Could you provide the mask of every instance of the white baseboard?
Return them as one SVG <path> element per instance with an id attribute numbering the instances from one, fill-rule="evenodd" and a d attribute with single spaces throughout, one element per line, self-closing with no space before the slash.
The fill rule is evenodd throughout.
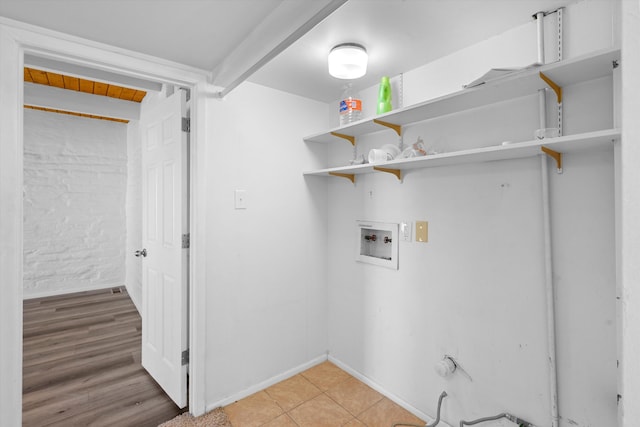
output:
<path id="1" fill-rule="evenodd" d="M 413 414 L 429 423 L 433 422 L 435 419 L 411 405 L 396 395 L 389 392 L 381 386 L 362 374 L 329 354 L 328 360 L 362 382 Z M 452 427 L 442 420 L 438 423 L 438 427 Z"/>
<path id="2" fill-rule="evenodd" d="M 43 291 L 35 293 L 27 293 L 25 290 L 23 293 L 23 299 L 26 300 L 31 299 L 48 297 L 69 294 L 74 293 L 107 289 L 122 287 L 126 287 L 122 282 L 117 284 L 102 284 L 79 288 L 72 288 L 53 290 Z"/>
<path id="3" fill-rule="evenodd" d="M 141 303 L 138 299 L 138 298 L 141 293 L 136 292 L 136 289 L 129 285 L 125 284 L 125 286 L 129 295 L 129 296 L 137 310 L 140 315 L 142 315 L 141 307 Z"/>
<path id="4" fill-rule="evenodd" d="M 328 356 L 326 354 L 317 357 L 307 362 L 268 379 L 246 389 L 221 400 L 206 405 L 206 413 L 218 407 L 225 406 L 265 389 L 273 385 L 296 375 L 314 366 L 326 361 Z"/>

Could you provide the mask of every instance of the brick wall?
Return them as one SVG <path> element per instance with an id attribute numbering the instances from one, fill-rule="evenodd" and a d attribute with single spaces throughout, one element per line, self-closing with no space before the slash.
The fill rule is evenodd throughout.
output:
<path id="1" fill-rule="evenodd" d="M 126 225 L 125 203 L 127 180 L 127 129 L 125 124 L 25 109 L 24 119 L 24 298 L 124 285 Z"/>

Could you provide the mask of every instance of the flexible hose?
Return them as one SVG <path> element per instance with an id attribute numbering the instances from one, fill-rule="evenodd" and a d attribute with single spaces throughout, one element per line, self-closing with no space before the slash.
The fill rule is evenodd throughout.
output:
<path id="1" fill-rule="evenodd" d="M 507 413 L 503 413 L 495 416 L 482 418 L 471 421 L 465 421 L 461 420 L 460 423 L 460 427 L 462 427 L 465 425 L 473 425 L 478 424 L 484 422 L 496 420 L 507 417 Z"/>
<path id="2" fill-rule="evenodd" d="M 433 423 L 429 424 L 421 425 L 412 424 L 400 423 L 393 424 L 393 427 L 405 426 L 410 427 L 435 427 L 440 421 L 440 416 L 441 406 L 443 398 L 447 396 L 447 395 L 446 391 L 443 391 L 439 397 L 438 401 L 437 410 L 437 414 L 436 418 Z"/>

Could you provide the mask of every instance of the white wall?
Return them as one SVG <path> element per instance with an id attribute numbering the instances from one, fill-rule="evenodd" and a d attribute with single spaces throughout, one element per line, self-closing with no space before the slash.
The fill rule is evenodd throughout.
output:
<path id="1" fill-rule="evenodd" d="M 0 104 L 3 114 L 0 114 L 0 141 L 0 161 L 2 173 L 0 177 L 0 189 L 2 193 L 2 202 L 0 206 L 0 256 L 2 283 L 6 298 L 0 298 L 0 333 L 2 340 L 0 363 L 0 408 L 7 425 L 19 425 L 20 414 L 15 409 L 20 407 L 20 376 L 19 372 L 21 340 L 20 331 L 20 302 L 22 293 L 16 285 L 21 279 L 21 264 L 16 258 L 16 254 L 22 253 L 19 235 L 19 225 L 22 220 L 21 210 L 22 194 L 17 190 L 17 183 L 21 182 L 21 131 L 21 115 L 15 112 L 21 110 L 20 63 L 20 49 L 15 39 L 21 40 L 22 34 L 16 36 L 12 30 L 2 26 L 0 30 L 0 55 L 3 59 L 0 63 Z M 255 375 L 255 367 L 250 367 L 251 372 L 247 374 L 237 372 L 244 368 L 245 362 L 239 368 L 233 358 L 241 352 L 234 348 L 238 341 L 251 342 L 259 332 L 251 331 L 250 321 L 262 330 L 261 319 L 253 310 L 249 320 L 244 321 L 241 313 L 234 313 L 231 308 L 223 307 L 220 313 L 208 313 L 207 332 L 209 370 L 206 374 L 209 402 L 213 403 L 222 395 L 230 395 L 248 383 L 255 384 L 266 375 Z M 637 310 L 633 307 L 637 299 L 633 297 L 638 275 L 636 259 L 633 255 L 636 251 L 637 212 L 636 193 L 637 171 L 635 158 L 638 157 L 634 144 L 627 144 L 626 157 L 628 164 L 623 179 L 626 194 L 624 203 L 625 209 L 625 236 L 624 253 L 626 260 L 624 297 L 625 309 L 624 353 L 628 374 L 624 386 L 625 398 L 629 402 L 623 426 L 635 426 L 637 408 L 633 404 L 639 394 L 633 361 L 638 359 L 637 330 Z M 210 278 L 206 285 L 208 294 L 206 300 L 207 306 L 214 310 L 226 304 L 237 306 L 239 300 L 255 303 L 256 297 L 242 299 L 242 289 L 246 289 L 251 280 L 242 280 L 240 289 L 227 284 L 237 281 L 221 280 L 221 276 L 237 274 L 237 269 L 232 268 L 226 269 L 223 262 L 208 267 L 207 273 Z M 92 47 L 84 49 L 75 48 L 66 41 L 45 39 L 41 37 L 31 44 L 53 46 L 58 50 L 67 53 L 72 52 L 74 57 L 85 56 L 94 61 L 102 63 L 111 61 L 124 69 L 142 70 L 149 75 L 156 73 L 158 66 L 154 63 L 150 65 L 134 56 L 119 57 L 115 48 L 108 51 Z M 211 199 L 207 209 L 207 219 L 231 219 L 234 215 L 227 209 L 232 199 L 229 190 L 241 179 L 236 176 L 230 184 L 226 183 L 225 172 L 233 172 L 235 167 L 218 160 L 219 171 L 210 171 L 211 176 L 216 179 L 212 184 L 219 182 L 224 183 L 224 188 L 211 194 Z M 224 253 L 225 244 L 236 240 L 228 235 L 246 229 L 234 222 L 232 230 L 228 233 L 224 230 L 227 224 L 213 223 L 207 239 L 210 243 L 206 249 L 211 253 L 210 262 L 216 262 L 216 256 L 223 255 L 223 261 L 231 257 Z M 286 140 L 290 142 L 291 147 L 305 147 L 300 141 L 300 136 L 316 132 L 335 123 L 317 125 L 316 118 L 306 117 L 309 121 L 301 119 L 305 129 L 292 129 L 290 136 L 287 130 L 278 129 L 269 131 L 269 141 L 275 143 L 282 142 L 275 136 L 287 133 Z M 637 113 L 637 97 L 627 90 L 624 95 L 626 100 L 625 107 L 625 117 L 629 119 L 625 126 L 625 138 L 633 140 L 638 132 L 631 125 Z M 319 186 L 310 188 L 312 195 L 304 194 L 299 198 L 307 208 L 312 204 L 319 212 L 326 204 L 326 196 L 322 187 L 324 181 L 317 179 L 310 184 Z M 274 363 L 271 353 L 263 360 L 263 348 L 248 348 L 255 353 L 252 357 L 260 362 L 262 374 L 270 375 L 271 372 L 282 372 L 286 367 L 264 368 L 265 364 Z M 295 152 L 297 159 L 307 163 L 302 165 L 286 165 L 288 171 L 297 175 L 301 170 L 312 169 L 320 166 L 313 164 L 315 160 L 306 157 L 308 153 L 306 148 L 301 152 Z M 241 140 L 247 141 L 255 136 L 265 139 L 264 135 L 257 130 L 244 128 L 235 122 L 229 129 L 228 135 L 243 134 Z M 637 12 L 627 21 L 626 43 L 634 46 L 637 41 Z M 407 358 L 412 357 L 411 366 L 420 368 L 419 372 L 412 372 L 412 378 L 430 370 L 432 360 L 423 361 L 409 353 L 405 353 Z M 222 373 L 226 368 L 243 377 L 230 385 L 233 391 L 223 390 L 225 386 L 217 381 L 225 377 Z M 298 106 L 304 105 L 306 112 L 312 111 L 326 115 L 327 106 L 316 110 L 315 104 L 305 100 L 294 103 Z M 425 401 L 420 407 L 427 411 L 432 412 L 436 396 L 419 396 Z M 209 100 L 214 120 L 215 116 L 227 117 L 214 105 L 217 101 Z M 256 251 L 257 249 L 243 245 L 234 250 L 234 254 Z M 638 82 L 632 68 L 626 75 L 627 82 Z M 637 0 L 622 2 L 634 5 L 626 11 L 635 13 L 638 9 Z M 167 71 L 162 70 L 176 80 L 180 79 L 183 72 Z M 334 308 L 344 313 L 344 308 L 339 305 L 334 305 L 327 309 L 335 319 Z M 227 131 L 211 129 L 208 130 L 216 139 Z M 283 107 L 279 107 L 277 113 L 280 119 L 288 117 Z M 270 114 L 271 104 L 260 102 L 259 106 Z M 637 64 L 637 54 L 628 49 L 625 58 L 632 57 Z M 242 106 L 233 101 L 233 109 L 236 113 L 244 111 Z M 613 425 L 612 418 L 600 423 L 594 421 L 592 425 Z M 498 178 L 491 182 L 483 181 L 481 184 L 489 188 L 491 183 L 503 183 Z M 341 192 L 347 202 L 354 197 L 353 193 Z M 225 239 L 221 241 L 216 239 L 219 230 L 225 231 Z M 249 104 L 255 100 L 246 94 L 242 99 Z M 253 271 L 241 273 L 256 278 L 259 274 Z M 230 350 L 231 354 L 219 355 L 214 353 Z M 209 143 L 217 148 L 217 142 L 212 139 Z M 245 351 L 250 344 L 239 344 Z M 221 361 L 222 365 L 216 367 L 212 362 Z M 258 180 L 257 176 L 250 179 L 255 185 Z M 277 100 L 282 96 L 288 101 L 292 99 L 287 96 L 278 95 Z M 335 185 L 343 181 L 337 180 L 328 182 Z M 600 25 L 590 28 L 597 33 Z M 333 198 L 331 203 L 340 202 L 340 198 Z M 226 207 L 224 212 L 217 212 L 217 208 Z M 270 171 L 266 169 L 257 169 L 264 174 Z M 516 174 L 513 180 L 520 179 L 522 174 Z M 495 175 L 505 171 L 489 171 Z M 223 126 L 216 119 L 214 125 Z M 509 179 L 512 179 L 511 171 L 507 171 Z M 613 4 L 618 2 L 603 1 L 607 4 Z M 246 243 L 249 239 L 245 236 L 242 243 Z M 269 255 L 270 260 L 274 260 L 275 255 Z M 590 352 L 594 348 L 588 348 L 584 352 Z M 603 401 L 608 400 L 608 395 L 603 397 Z M 312 151 L 321 149 L 309 147 Z M 416 335 L 415 330 L 407 332 Z M 399 185 L 394 185 L 392 189 L 397 189 Z M 429 187 L 423 184 L 420 189 Z M 367 348 L 374 352 L 378 349 Z M 532 171 L 523 171 L 525 175 Z M 600 168 L 600 173 L 607 168 Z M 211 160 L 216 156 L 210 154 Z M 597 343 L 604 348 L 608 346 Z M 414 196 L 409 200 L 417 200 Z M 276 332 L 268 334 L 272 337 Z M 322 153 L 317 156 L 322 159 Z M 323 246 L 326 242 L 317 244 Z"/>
<path id="2" fill-rule="evenodd" d="M 544 285 L 540 159 L 536 158 L 406 172 L 403 184 L 389 174 L 358 175 L 355 186 L 345 179 L 329 178 L 328 219 L 329 352 L 333 358 L 424 413 L 435 416 L 437 397 L 443 389 L 450 393 L 443 406 L 443 417 L 449 424 L 508 411 L 539 425 L 550 425 Z M 563 175 L 551 174 L 554 280 L 556 285 L 557 339 L 561 426 L 611 425 L 616 416 L 616 362 L 614 216 L 614 172 L 613 151 L 566 155 Z M 538 123 L 536 95 L 406 128 L 404 142 L 409 145 L 420 135 L 427 145 L 446 151 L 532 139 Z M 491 67 L 534 63 L 535 48 L 531 60 L 513 61 L 531 33 L 530 28 L 519 28 L 404 74 L 405 105 L 456 90 Z M 356 219 L 395 222 L 429 220 L 429 244 L 400 242 L 398 271 L 354 262 L 354 230 Z M 564 58 L 611 46 L 615 2 L 578 2 L 565 12 L 567 43 Z M 611 77 L 565 89 L 565 134 L 613 127 Z M 444 380 L 436 374 L 433 368 L 444 354 L 454 355 L 473 378 L 472 382 L 459 375 Z M 359 139 L 359 153 L 367 153 L 370 148 L 397 141 L 390 130 Z M 351 157 L 351 146 L 337 142 L 330 148 L 329 165 L 344 165 Z M 378 88 L 370 88 L 362 96 L 373 100 Z M 476 65 L 490 51 L 494 62 Z"/>
<path id="3" fill-rule="evenodd" d="M 126 126 L 121 123 L 25 109 L 24 117 L 24 298 L 52 295 L 122 285 L 124 279 L 126 160 Z"/>
<path id="4" fill-rule="evenodd" d="M 260 388 L 284 373 L 297 370 L 320 357 L 326 357 L 327 344 L 326 261 L 327 181 L 303 178 L 302 171 L 320 167 L 326 158 L 326 147 L 306 146 L 300 137 L 310 130 L 317 131 L 327 126 L 325 104 L 245 82 L 222 101 L 211 99 L 208 105 L 208 123 L 211 137 L 207 150 L 207 275 L 207 345 L 206 350 L 207 408 L 230 402 Z M 234 193 L 235 189 L 246 190 L 248 209 L 234 210 Z"/>
<path id="5" fill-rule="evenodd" d="M 621 397 L 618 426 L 623 427 L 633 427 L 638 424 L 640 413 L 640 364 L 640 311 L 637 304 L 640 304 L 640 236 L 640 226 L 638 222 L 640 215 L 640 170 L 638 166 L 640 159 L 640 130 L 638 118 L 640 111 L 640 28 L 640 2 L 636 0 L 624 0 L 622 4 L 622 88 L 622 124 L 623 130 L 618 173 L 621 185 L 618 201 L 620 226 L 618 246 L 619 276 L 619 339 L 621 368 L 619 390 Z"/>
<path id="6" fill-rule="evenodd" d="M 125 260 L 125 284 L 129 294 L 136 307 L 140 312 L 142 300 L 142 260 L 134 255 L 134 251 L 142 249 L 142 203 L 141 150 L 141 139 L 138 121 L 130 121 L 127 127 L 127 177 L 126 200 L 126 237 Z"/>

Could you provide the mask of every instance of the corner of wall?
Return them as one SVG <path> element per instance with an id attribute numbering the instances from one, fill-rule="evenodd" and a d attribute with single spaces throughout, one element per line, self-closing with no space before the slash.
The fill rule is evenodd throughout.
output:
<path id="1" fill-rule="evenodd" d="M 139 121 L 130 121 L 127 127 L 127 179 L 126 202 L 126 238 L 125 261 L 125 285 L 131 299 L 139 312 L 141 312 L 142 286 L 141 278 L 142 272 L 140 260 L 133 256 L 134 252 L 142 247 L 142 210 L 141 199 L 142 195 L 141 184 L 141 139 Z"/>

